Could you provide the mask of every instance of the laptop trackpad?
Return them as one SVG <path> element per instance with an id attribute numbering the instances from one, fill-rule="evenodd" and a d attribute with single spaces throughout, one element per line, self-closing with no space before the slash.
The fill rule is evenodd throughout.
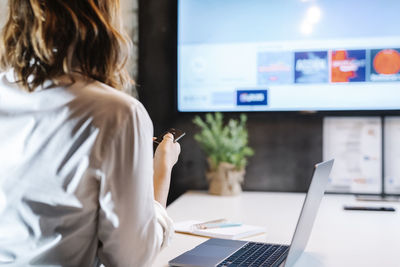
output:
<path id="1" fill-rule="evenodd" d="M 215 266 L 225 258 L 234 252 L 248 242 L 242 241 L 219 239 L 210 239 L 191 250 L 170 261 L 170 265 L 175 266 L 191 266 L 206 267 Z"/>

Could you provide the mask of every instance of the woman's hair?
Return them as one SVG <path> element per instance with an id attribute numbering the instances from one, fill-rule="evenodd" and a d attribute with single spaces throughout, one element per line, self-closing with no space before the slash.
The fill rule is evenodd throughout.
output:
<path id="1" fill-rule="evenodd" d="M 4 70 L 13 68 L 17 79 L 28 91 L 32 91 L 47 80 L 53 80 L 64 74 L 70 75 L 74 72 L 78 72 L 84 75 L 119 89 L 127 88 L 132 81 L 125 67 L 131 46 L 129 38 L 122 34 L 122 27 L 119 0 L 9 0 L 9 16 L 3 29 L 0 44 L 0 67 Z"/>

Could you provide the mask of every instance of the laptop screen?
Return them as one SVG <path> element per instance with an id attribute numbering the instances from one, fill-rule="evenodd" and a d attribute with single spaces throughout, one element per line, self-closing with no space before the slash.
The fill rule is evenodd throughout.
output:
<path id="1" fill-rule="evenodd" d="M 303 206 L 300 217 L 297 224 L 295 232 L 293 236 L 291 244 L 287 258 L 284 266 L 292 266 L 296 261 L 305 249 L 311 233 L 315 219 L 317 215 L 318 209 L 322 199 L 325 192 L 326 187 L 328 183 L 329 175 L 333 165 L 334 160 L 330 160 L 325 162 L 320 163 L 315 166 L 311 183 L 306 197 Z"/>

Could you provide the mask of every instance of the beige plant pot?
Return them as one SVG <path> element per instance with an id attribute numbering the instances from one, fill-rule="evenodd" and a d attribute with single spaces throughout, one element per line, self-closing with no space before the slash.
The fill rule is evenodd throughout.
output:
<path id="1" fill-rule="evenodd" d="M 209 193 L 215 195 L 228 196 L 239 195 L 242 191 L 241 185 L 244 180 L 245 170 L 243 169 L 238 171 L 235 166 L 229 163 L 223 162 L 219 164 L 219 165 L 215 171 L 209 171 L 205 174 L 209 183 Z"/>

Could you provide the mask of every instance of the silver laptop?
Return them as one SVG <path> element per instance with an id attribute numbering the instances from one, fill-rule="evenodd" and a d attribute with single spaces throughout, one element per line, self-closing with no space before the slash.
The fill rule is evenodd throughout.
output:
<path id="1" fill-rule="evenodd" d="M 273 266 L 271 267 L 284 266 L 286 267 L 293 266 L 306 247 L 317 213 L 319 207 L 325 191 L 334 160 L 324 162 L 320 163 L 315 166 L 311 183 L 306 197 L 301 212 L 292 241 L 290 246 L 277 244 L 272 244 L 244 241 L 221 239 L 210 239 L 191 250 L 175 258 L 169 262 L 169 266 L 190 267 L 222 267 L 247 266 L 251 267 L 264 266 Z"/>

